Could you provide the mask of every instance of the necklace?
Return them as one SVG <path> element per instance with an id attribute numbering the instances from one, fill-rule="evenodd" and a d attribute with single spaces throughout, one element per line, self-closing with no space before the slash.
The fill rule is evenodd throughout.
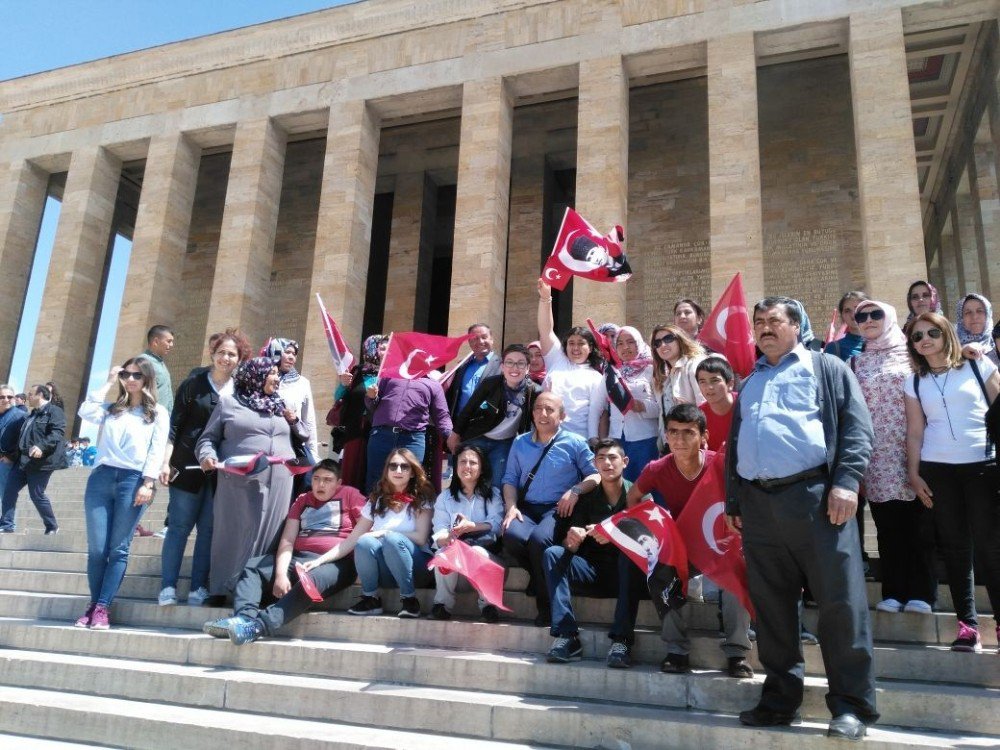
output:
<path id="1" fill-rule="evenodd" d="M 941 397 L 949 427 L 950 432 L 953 440 L 957 440 L 954 431 L 945 395 L 948 380 L 951 371 L 950 367 L 944 375 L 943 383 L 938 383 L 938 374 L 932 373 L 931 378 Z"/>

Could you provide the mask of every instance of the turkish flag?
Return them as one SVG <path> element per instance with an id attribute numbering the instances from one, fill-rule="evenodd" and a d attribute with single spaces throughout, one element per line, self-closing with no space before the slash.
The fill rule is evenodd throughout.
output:
<path id="1" fill-rule="evenodd" d="M 622 362 L 611 339 L 603 333 L 596 327 L 591 319 L 587 317 L 586 322 L 604 358 L 616 366 L 620 366 Z"/>
<path id="2" fill-rule="evenodd" d="M 706 320 L 697 338 L 712 350 L 724 355 L 738 374 L 745 378 L 751 371 L 755 362 L 755 344 L 740 273 L 737 273 L 721 296 Z"/>
<path id="3" fill-rule="evenodd" d="M 316 297 L 320 308 L 323 327 L 334 363 L 340 375 L 347 373 L 354 363 L 354 356 L 350 351 L 339 328 L 333 318 L 329 315 L 319 294 L 317 292 Z"/>
<path id="4" fill-rule="evenodd" d="M 725 522 L 725 445 L 721 450 L 709 459 L 710 463 L 695 487 L 677 523 L 685 542 L 689 559 L 700 571 L 739 599 L 753 618 L 754 612 L 748 591 L 746 565 L 743 553 L 741 536 L 728 528 Z"/>
<path id="5" fill-rule="evenodd" d="M 316 586 L 315 583 L 309 574 L 300 563 L 296 562 L 294 568 L 299 582 L 303 590 L 310 599 L 314 602 L 319 602 L 323 601 L 323 596 Z"/>
<path id="6" fill-rule="evenodd" d="M 505 572 L 504 567 L 473 551 L 470 546 L 459 540 L 454 540 L 434 556 L 427 564 L 428 569 L 438 568 L 442 573 L 458 572 L 465 577 L 484 600 L 502 610 L 512 611 L 503 604 L 503 588 Z"/>
<path id="7" fill-rule="evenodd" d="M 469 339 L 468 335 L 457 337 L 445 337 L 415 332 L 391 333 L 379 374 L 381 378 L 415 379 L 423 377 L 457 357 L 460 349 Z"/>
<path id="8" fill-rule="evenodd" d="M 541 278 L 552 287 L 563 291 L 573 275 L 604 282 L 625 282 L 631 275 L 631 269 L 622 247 L 625 237 L 623 228 L 618 224 L 604 237 L 593 226 L 571 208 L 567 207 L 552 252 L 543 269 Z"/>
<path id="9" fill-rule="evenodd" d="M 243 476 L 253 476 L 261 473 L 271 465 L 281 464 L 285 466 L 292 475 L 306 474 L 312 467 L 307 464 L 300 464 L 296 457 L 279 457 L 266 455 L 262 451 L 252 455 L 246 455 L 234 456 L 216 464 L 216 469 L 222 472 Z M 201 468 L 199 467 L 184 467 L 188 468 Z"/>
<path id="10" fill-rule="evenodd" d="M 824 346 L 827 345 L 844 337 L 847 331 L 846 326 L 842 323 L 838 326 L 837 324 L 838 310 L 834 309 L 832 317 L 824 342 Z"/>

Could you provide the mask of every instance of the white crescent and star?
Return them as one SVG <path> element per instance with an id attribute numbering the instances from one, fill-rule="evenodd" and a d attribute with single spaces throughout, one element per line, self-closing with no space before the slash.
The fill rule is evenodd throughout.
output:
<path id="1" fill-rule="evenodd" d="M 544 281 L 557 281 L 561 280 L 562 276 L 557 269 L 551 267 L 544 269 L 543 276 Z"/>
<path id="2" fill-rule="evenodd" d="M 648 518 L 662 525 L 665 519 L 665 517 L 658 507 L 653 508 L 646 511 L 645 512 Z"/>
<path id="3" fill-rule="evenodd" d="M 422 353 L 426 355 L 422 360 L 426 366 L 430 366 L 434 362 L 435 358 L 422 349 L 415 349 L 409 353 L 404 361 L 399 367 L 399 372 L 402 377 L 406 379 L 410 379 L 413 377 L 409 372 L 410 365 L 418 353 Z"/>
<path id="4" fill-rule="evenodd" d="M 715 536 L 714 527 L 717 520 L 724 512 L 724 502 L 717 502 L 710 506 L 706 511 L 702 520 L 702 532 L 705 540 L 708 545 L 716 554 L 720 555 L 724 554 L 723 550 L 718 546 Z"/>

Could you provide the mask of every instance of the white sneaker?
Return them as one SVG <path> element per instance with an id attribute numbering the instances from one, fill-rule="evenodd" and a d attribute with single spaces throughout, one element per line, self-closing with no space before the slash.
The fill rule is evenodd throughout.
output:
<path id="1" fill-rule="evenodd" d="M 884 612 L 895 613 L 901 612 L 903 609 L 903 604 L 899 601 L 893 598 L 889 598 L 879 602 L 876 606 L 876 610 Z"/>
<path id="2" fill-rule="evenodd" d="M 930 604 L 921 600 L 908 600 L 903 608 L 904 612 L 931 614 L 933 610 Z"/>
<path id="3" fill-rule="evenodd" d="M 167 527 L 165 526 L 160 530 L 154 533 L 153 536 L 158 538 L 165 539 L 167 532 Z"/>
<path id="4" fill-rule="evenodd" d="M 176 594 L 176 589 L 173 587 L 165 587 L 160 591 L 158 598 L 158 604 L 161 606 L 169 606 L 176 605 L 178 602 Z"/>
<path id="5" fill-rule="evenodd" d="M 189 593 L 186 605 L 199 607 L 204 605 L 210 595 L 209 591 L 204 587 L 199 587 L 199 588 Z"/>

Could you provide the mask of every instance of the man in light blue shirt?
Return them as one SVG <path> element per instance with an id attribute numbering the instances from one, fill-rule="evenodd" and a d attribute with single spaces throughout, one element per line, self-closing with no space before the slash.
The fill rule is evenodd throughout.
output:
<path id="1" fill-rule="evenodd" d="M 753 315 L 754 337 L 763 355 L 742 388 L 733 416 L 727 460 L 727 513 L 733 526 L 742 530 L 750 595 L 757 612 L 757 642 L 766 677 L 758 706 L 740 714 L 740 722 L 753 726 L 787 725 L 796 721 L 803 696 L 804 665 L 800 640 L 799 596 L 807 583 L 819 604 L 821 643 L 829 685 L 826 701 L 833 717 L 827 736 L 859 741 L 876 720 L 872 638 L 856 518 L 859 485 L 872 449 L 872 427 L 867 407 L 852 372 L 836 357 L 809 351 L 799 342 L 802 316 L 796 302 L 786 297 L 769 297 L 756 304 Z"/>

